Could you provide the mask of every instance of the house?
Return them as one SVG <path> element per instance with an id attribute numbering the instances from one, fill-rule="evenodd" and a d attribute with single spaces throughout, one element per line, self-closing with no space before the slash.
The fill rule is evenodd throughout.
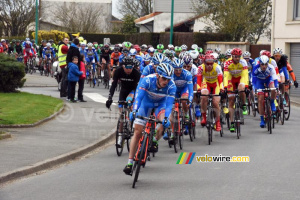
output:
<path id="1" fill-rule="evenodd" d="M 277 48 L 281 48 L 285 54 L 287 54 L 289 58 L 289 62 L 290 62 L 293 68 L 296 77 L 300 78 L 300 0 L 273 0 L 272 20 L 272 40 L 271 49 Z M 291 96 L 300 96 L 300 89 L 291 89 Z"/>

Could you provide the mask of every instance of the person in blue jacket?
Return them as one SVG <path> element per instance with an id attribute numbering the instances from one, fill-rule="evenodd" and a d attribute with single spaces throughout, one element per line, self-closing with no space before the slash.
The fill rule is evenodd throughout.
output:
<path id="1" fill-rule="evenodd" d="M 77 63 L 78 65 L 78 58 L 77 56 L 73 56 L 72 58 L 72 62 L 69 62 L 68 65 L 69 72 L 68 73 L 68 99 L 72 102 L 74 103 L 78 101 L 75 100 L 75 90 L 76 84 L 79 80 L 79 76 L 80 76 L 84 73 L 80 71 L 79 70 Z"/>

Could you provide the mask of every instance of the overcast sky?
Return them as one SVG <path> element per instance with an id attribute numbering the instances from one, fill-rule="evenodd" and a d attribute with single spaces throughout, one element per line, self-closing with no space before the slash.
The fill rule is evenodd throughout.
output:
<path id="1" fill-rule="evenodd" d="M 120 15 L 117 9 L 117 4 L 119 0 L 112 0 L 112 13 L 115 17 L 120 18 L 122 18 L 122 15 Z"/>

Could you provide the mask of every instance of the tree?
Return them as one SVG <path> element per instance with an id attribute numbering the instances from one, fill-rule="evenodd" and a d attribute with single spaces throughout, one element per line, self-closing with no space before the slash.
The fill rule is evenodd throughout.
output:
<path id="1" fill-rule="evenodd" d="M 135 23 L 134 21 L 135 17 L 131 15 L 127 14 L 129 15 L 125 15 L 125 17 L 123 19 L 124 22 L 122 27 L 121 29 L 121 33 L 128 34 L 137 33 L 137 26 L 136 28 Z"/>
<path id="2" fill-rule="evenodd" d="M 226 33 L 231 35 L 233 41 L 247 41 L 255 43 L 258 41 L 263 34 L 268 32 L 269 26 L 271 22 L 271 14 L 272 10 L 271 6 L 271 0 L 193 0 L 195 10 L 200 14 L 206 13 L 208 14 L 204 16 L 204 20 L 212 27 L 214 27 L 214 30 L 221 33 Z"/>
<path id="3" fill-rule="evenodd" d="M 86 3 L 82 4 L 78 3 L 64 3 L 63 6 L 58 4 L 55 9 L 57 9 L 55 13 L 59 13 L 60 14 L 56 14 L 56 18 L 64 27 L 68 27 L 69 31 L 72 32 L 80 32 L 91 33 L 100 32 L 103 30 L 107 30 L 109 25 L 108 20 L 105 14 L 102 13 L 104 13 L 104 9 L 100 4 L 90 3 Z M 101 31 L 99 24 L 100 24 L 107 27 L 101 27 Z"/>
<path id="4" fill-rule="evenodd" d="M 118 9 L 121 15 L 122 14 L 124 16 L 129 15 L 133 16 L 136 18 L 138 18 L 142 16 L 147 15 L 153 12 L 153 0 L 119 0 Z"/>
<path id="5" fill-rule="evenodd" d="M 0 3 L 0 27 L 2 27 L 4 31 L 5 35 L 12 36 L 20 36 L 24 35 L 29 24 L 35 20 L 35 0 L 1 0 Z"/>

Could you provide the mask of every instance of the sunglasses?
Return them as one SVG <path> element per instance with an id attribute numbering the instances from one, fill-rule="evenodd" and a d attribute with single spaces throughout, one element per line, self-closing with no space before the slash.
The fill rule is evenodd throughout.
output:
<path id="1" fill-rule="evenodd" d="M 190 68 L 192 66 L 190 65 L 184 65 L 183 68 Z"/>
<path id="2" fill-rule="evenodd" d="M 231 56 L 234 58 L 240 58 L 242 56 L 236 55 Z"/>
<path id="3" fill-rule="evenodd" d="M 206 61 L 206 65 L 209 66 L 211 66 L 215 63 L 213 62 L 209 63 L 211 62 L 207 63 Z"/>
<path id="4" fill-rule="evenodd" d="M 263 64 L 265 63 L 260 63 L 260 65 L 265 66 L 269 64 L 267 63 Z"/>
<path id="5" fill-rule="evenodd" d="M 132 69 L 134 67 L 131 65 L 125 65 L 125 68 L 128 69 Z"/>

